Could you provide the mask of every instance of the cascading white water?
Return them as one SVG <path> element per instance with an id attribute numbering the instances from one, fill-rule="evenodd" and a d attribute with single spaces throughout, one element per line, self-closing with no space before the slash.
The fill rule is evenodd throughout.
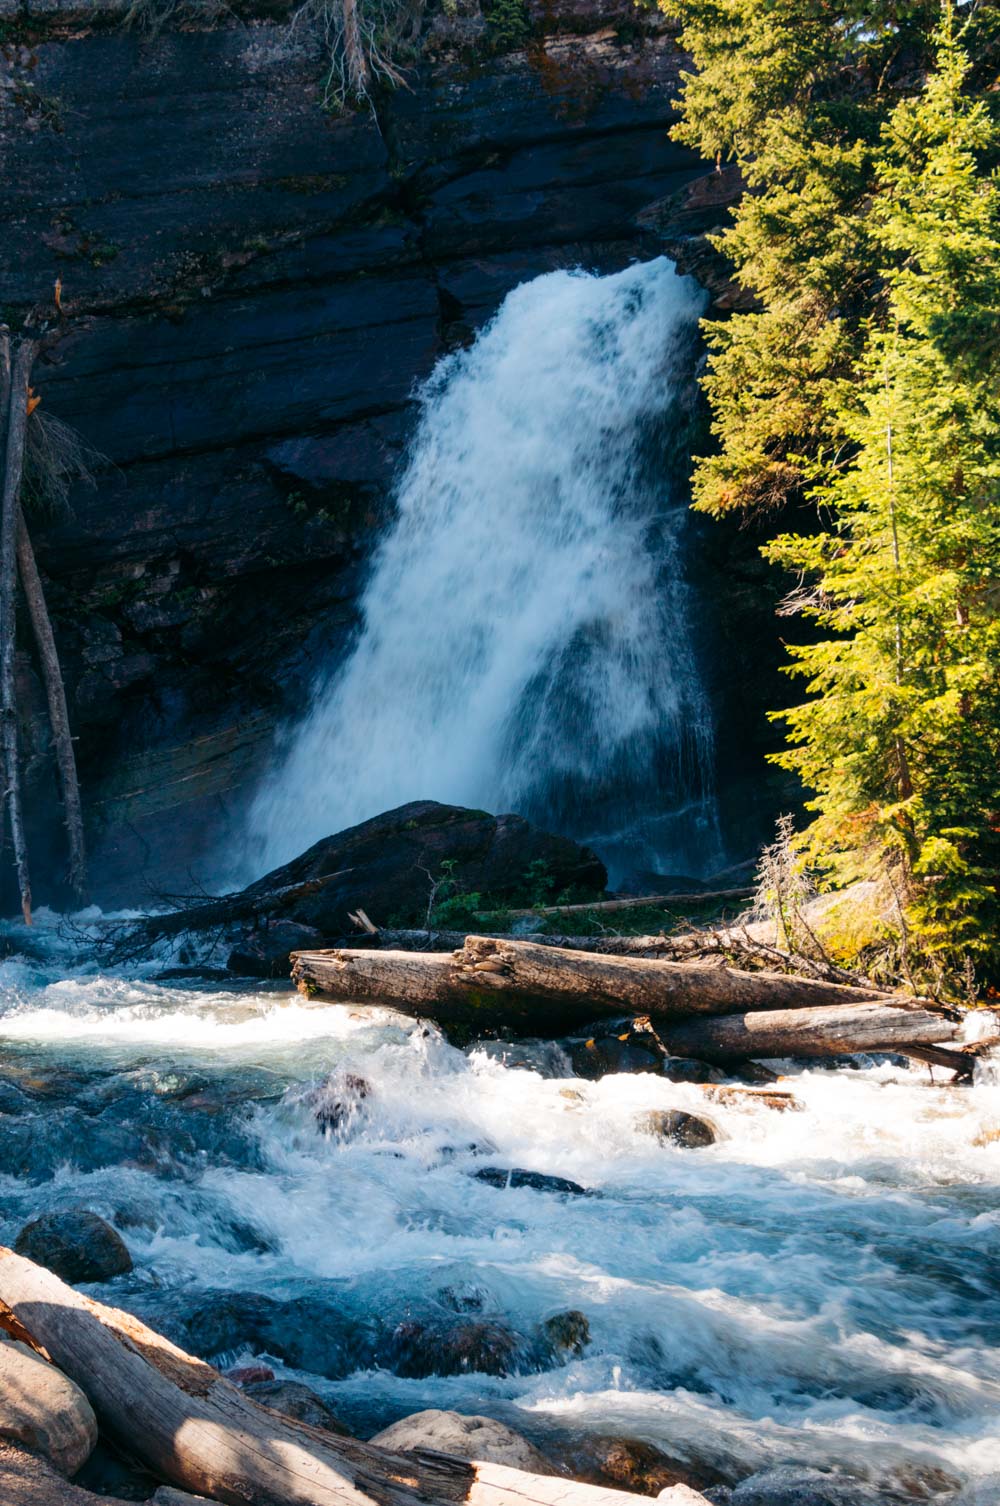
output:
<path id="1" fill-rule="evenodd" d="M 417 797 L 519 812 L 595 840 L 606 857 L 644 866 L 704 864 L 714 837 L 710 788 L 711 723 L 696 670 L 678 550 L 686 509 L 663 475 L 671 441 L 683 429 L 701 292 L 664 258 L 606 277 L 560 270 L 516 288 L 471 349 L 444 358 L 422 393 L 420 423 L 398 491 L 398 516 L 376 555 L 362 605 L 362 630 L 347 664 L 317 687 L 309 717 L 287 737 L 278 768 L 256 800 L 252 816 L 255 865 L 283 862 L 321 836 Z"/>

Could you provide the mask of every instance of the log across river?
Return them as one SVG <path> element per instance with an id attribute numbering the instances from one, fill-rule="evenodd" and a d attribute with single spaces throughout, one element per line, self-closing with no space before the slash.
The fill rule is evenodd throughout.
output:
<path id="1" fill-rule="evenodd" d="M 790 1055 L 815 1056 L 931 1045 L 961 1038 L 961 1022 L 920 1000 L 884 996 L 868 990 L 770 972 L 747 972 L 716 965 L 594 955 L 517 940 L 468 936 L 463 946 L 450 954 L 353 949 L 301 952 L 294 955 L 293 978 L 306 996 L 392 1006 L 457 1032 L 506 1030 L 537 1036 L 554 1035 L 586 1025 L 599 1017 L 649 1016 L 671 1052 L 714 1060 Z"/>

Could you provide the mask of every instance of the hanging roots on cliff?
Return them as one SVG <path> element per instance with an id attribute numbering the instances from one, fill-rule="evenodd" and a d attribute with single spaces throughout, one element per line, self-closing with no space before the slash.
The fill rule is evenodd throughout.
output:
<path id="1" fill-rule="evenodd" d="M 418 35 L 423 6 L 422 0 L 306 0 L 293 17 L 293 26 L 306 25 L 316 28 L 329 63 L 324 83 L 323 107 L 339 110 L 360 103 L 372 104 L 374 92 L 380 84 L 392 87 L 406 86 L 399 58 L 411 51 Z"/>

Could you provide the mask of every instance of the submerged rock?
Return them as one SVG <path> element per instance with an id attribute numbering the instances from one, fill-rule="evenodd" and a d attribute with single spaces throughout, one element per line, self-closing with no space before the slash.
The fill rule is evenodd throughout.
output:
<path id="1" fill-rule="evenodd" d="M 350 1436 L 350 1431 L 321 1397 L 309 1387 L 297 1381 L 272 1378 L 268 1380 L 248 1383 L 244 1383 L 242 1388 L 249 1397 L 288 1418 L 344 1436 Z"/>
<path id="2" fill-rule="evenodd" d="M 639 1117 L 635 1123 L 638 1129 L 661 1140 L 685 1148 L 702 1148 L 715 1144 L 719 1137 L 715 1127 L 706 1119 L 682 1110 L 653 1110 Z"/>
<path id="3" fill-rule="evenodd" d="M 131 1271 L 132 1263 L 127 1247 L 119 1234 L 103 1219 L 91 1211 L 78 1209 L 44 1214 L 25 1225 L 16 1238 L 14 1248 L 17 1253 L 45 1267 L 71 1284 L 100 1282 Z"/>
<path id="4" fill-rule="evenodd" d="M 246 1349 L 271 1355 L 288 1365 L 336 1380 L 372 1362 L 376 1339 L 371 1328 L 343 1314 L 328 1301 L 308 1296 L 281 1300 L 254 1293 L 223 1291 L 206 1294 L 181 1326 L 181 1343 L 202 1358 L 208 1359 Z"/>
<path id="5" fill-rule="evenodd" d="M 71 1476 L 84 1464 L 96 1444 L 98 1433 L 96 1418 L 86 1396 L 76 1384 L 26 1345 L 0 1336 L 0 1439 L 12 1442 L 44 1457 L 62 1474 Z"/>
<path id="6" fill-rule="evenodd" d="M 370 1441 L 374 1445 L 396 1452 L 432 1449 L 464 1460 L 489 1462 L 534 1473 L 553 1474 L 558 1473 L 551 1462 L 522 1435 L 496 1420 L 476 1415 L 464 1415 L 453 1411 L 429 1409 L 402 1419 L 375 1435 Z"/>
<path id="7" fill-rule="evenodd" d="M 875 1488 L 860 1481 L 807 1468 L 782 1467 L 756 1474 L 740 1483 L 731 1493 L 731 1506 L 889 1506 L 885 1495 Z"/>
<path id="8" fill-rule="evenodd" d="M 585 1195 L 588 1191 L 584 1187 L 568 1179 L 519 1168 L 484 1167 L 470 1174 L 476 1179 L 501 1189 L 511 1188 L 515 1189 L 526 1188 L 560 1194 L 575 1195 Z"/>

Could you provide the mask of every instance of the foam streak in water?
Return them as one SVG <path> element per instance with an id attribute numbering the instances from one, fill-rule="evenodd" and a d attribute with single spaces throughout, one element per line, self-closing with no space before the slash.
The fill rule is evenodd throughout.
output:
<path id="1" fill-rule="evenodd" d="M 630 860 L 704 861 L 714 830 L 707 790 L 712 736 L 691 648 L 686 597 L 677 560 L 686 509 L 663 475 L 683 425 L 701 293 L 663 258 L 608 277 L 558 271 L 516 288 L 472 348 L 444 359 L 422 393 L 422 415 L 398 495 L 398 516 L 377 554 L 363 602 L 363 627 L 347 665 L 318 687 L 309 717 L 288 740 L 280 768 L 258 798 L 253 815 L 256 857 L 279 863 L 327 833 L 416 797 L 517 811 L 599 840 L 606 856 L 623 828 Z"/>

